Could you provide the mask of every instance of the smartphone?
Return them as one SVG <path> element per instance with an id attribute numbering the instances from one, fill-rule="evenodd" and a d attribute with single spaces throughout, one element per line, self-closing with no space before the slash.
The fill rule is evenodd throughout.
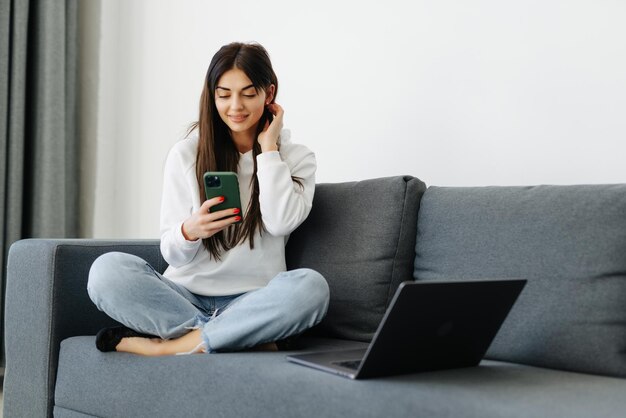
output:
<path id="1" fill-rule="evenodd" d="M 243 212 L 241 209 L 241 203 L 238 179 L 236 172 L 206 172 L 203 177 L 204 178 L 205 192 L 207 200 L 219 196 L 224 196 L 225 200 L 221 203 L 210 208 L 211 212 L 214 212 L 226 209 L 238 208 L 240 210 L 239 214 L 232 216 L 241 216 L 241 220 L 234 223 L 241 223 L 243 219 Z"/>

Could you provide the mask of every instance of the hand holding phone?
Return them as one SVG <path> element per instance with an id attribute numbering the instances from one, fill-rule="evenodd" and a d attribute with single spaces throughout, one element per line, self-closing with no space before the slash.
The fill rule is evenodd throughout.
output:
<path id="1" fill-rule="evenodd" d="M 241 206 L 239 186 L 237 174 L 233 172 L 206 172 L 204 175 L 205 193 L 207 200 L 222 196 L 225 200 L 210 208 L 211 213 L 222 211 L 226 209 L 238 209 L 238 213 L 241 214 Z M 240 220 L 236 223 L 241 223 L 241 218 Z"/>
<path id="2" fill-rule="evenodd" d="M 191 241 L 208 238 L 233 224 L 242 222 L 242 215 L 237 175 L 232 172 L 208 172 L 204 174 L 205 192 L 207 200 L 203 203 L 198 211 L 194 213 L 183 223 L 181 232 L 186 240 Z"/>

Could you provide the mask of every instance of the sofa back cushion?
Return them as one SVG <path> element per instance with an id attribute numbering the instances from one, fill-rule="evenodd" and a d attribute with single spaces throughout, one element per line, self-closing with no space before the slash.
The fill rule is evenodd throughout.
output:
<path id="1" fill-rule="evenodd" d="M 419 214 L 414 277 L 418 280 L 472 278 L 526 278 L 528 283 L 487 353 L 488 358 L 558 369 L 626 377 L 626 185 L 582 185 L 568 186 L 454 188 L 430 187 L 423 197 Z"/>
<path id="2" fill-rule="evenodd" d="M 400 281 L 412 280 L 417 217 L 420 199 L 426 188 L 423 182 L 415 178 L 398 176 L 355 182 L 317 185 L 312 210 L 306 221 L 290 236 L 287 246 L 287 265 L 289 269 L 305 267 L 317 270 L 326 278 L 330 288 L 330 303 L 327 315 L 316 330 L 322 335 L 368 342 L 372 337 Z"/>

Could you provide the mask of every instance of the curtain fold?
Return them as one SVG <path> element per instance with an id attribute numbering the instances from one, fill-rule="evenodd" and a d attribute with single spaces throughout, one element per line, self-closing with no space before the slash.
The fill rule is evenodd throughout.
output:
<path id="1" fill-rule="evenodd" d="M 78 233 L 79 145 L 77 134 L 77 6 L 77 0 L 0 0 L 0 241 L 0 264 L 2 297 L 0 309 L 2 332 L 2 364 L 4 364 L 4 296 L 7 252 L 11 244 L 18 239 L 40 237 L 76 237 Z"/>

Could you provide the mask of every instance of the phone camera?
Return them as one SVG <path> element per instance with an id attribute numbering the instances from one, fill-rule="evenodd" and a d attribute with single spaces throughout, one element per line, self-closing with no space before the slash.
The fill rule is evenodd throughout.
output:
<path id="1" fill-rule="evenodd" d="M 208 176 L 207 179 L 207 186 L 210 187 L 221 187 L 221 181 L 219 177 L 217 176 Z"/>

